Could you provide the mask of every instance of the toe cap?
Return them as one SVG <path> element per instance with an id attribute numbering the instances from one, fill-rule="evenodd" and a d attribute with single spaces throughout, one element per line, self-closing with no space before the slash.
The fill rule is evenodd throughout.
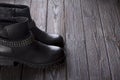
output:
<path id="1" fill-rule="evenodd" d="M 63 49 L 59 47 L 55 46 L 48 46 L 53 50 L 55 51 L 51 53 L 51 62 L 58 62 L 64 59 L 65 59 L 65 54 Z"/>
<path id="2" fill-rule="evenodd" d="M 64 41 L 62 36 L 55 34 L 51 34 L 49 35 L 53 38 L 50 40 L 52 40 L 50 45 L 59 46 L 60 47 L 64 47 Z"/>

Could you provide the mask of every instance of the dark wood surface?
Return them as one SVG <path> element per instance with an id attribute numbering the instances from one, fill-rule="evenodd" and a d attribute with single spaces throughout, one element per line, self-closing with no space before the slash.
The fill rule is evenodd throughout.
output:
<path id="1" fill-rule="evenodd" d="M 31 68 L 27 66 L 23 65 L 21 65 L 13 67 L 1 67 L 0 70 L 0 80 L 120 80 L 120 54 L 119 50 L 120 42 L 120 4 L 117 3 L 117 0 L 0 0 L 0 3 L 6 2 L 4 3 L 20 4 L 24 4 L 29 6 L 31 10 L 31 15 L 34 20 L 35 20 L 36 24 L 40 29 L 49 33 L 54 33 L 61 34 L 63 37 L 65 41 L 65 49 L 67 57 L 67 63 L 63 66 L 59 66 L 58 68 L 52 69 L 47 69 Z"/>

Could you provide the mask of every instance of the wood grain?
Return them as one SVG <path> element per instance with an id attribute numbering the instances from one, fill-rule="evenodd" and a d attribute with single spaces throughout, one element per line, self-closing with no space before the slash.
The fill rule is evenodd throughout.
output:
<path id="1" fill-rule="evenodd" d="M 81 5 L 83 17 L 83 21 L 85 34 L 86 40 L 86 46 L 88 59 L 90 80 L 111 80 L 111 75 L 110 71 L 108 58 L 105 44 L 104 39 L 103 31 L 102 30 L 100 18 L 97 3 L 96 5 L 96 0 L 81 0 L 82 5 L 81 3 Z"/>
<path id="2" fill-rule="evenodd" d="M 86 42 L 85 38 L 83 26 L 82 15 L 80 3 L 81 3 L 80 0 L 65 0 L 65 19 L 66 35 L 66 42 L 67 58 L 67 80 L 89 80 L 88 64 L 87 63 L 88 61 L 87 60 L 86 49 L 85 40 Z"/>
<path id="3" fill-rule="evenodd" d="M 120 74 L 118 74 L 120 71 L 120 66 L 119 68 L 120 64 L 119 56 L 120 56 L 118 47 L 116 43 L 116 35 L 114 29 L 119 26 L 118 25 L 116 22 L 117 18 L 116 20 L 117 16 L 116 18 L 117 12 L 116 14 L 114 9 L 113 2 L 112 0 L 108 0 L 106 3 L 104 0 L 98 1 L 100 0 L 97 0 L 99 7 L 100 14 L 101 18 L 102 25 L 105 38 L 106 45 L 109 58 L 110 63 L 110 67 L 111 71 L 112 80 L 119 80 L 120 78 Z"/>
<path id="4" fill-rule="evenodd" d="M 31 5 L 31 15 L 33 19 L 34 21 L 35 19 L 36 24 L 41 30 L 45 31 L 46 29 L 46 21 L 47 7 L 47 0 L 32 0 Z"/>
<path id="5" fill-rule="evenodd" d="M 24 66 L 23 69 L 22 76 L 22 80 L 44 80 L 44 69 L 35 68 L 31 68 L 27 66 Z"/>
<path id="6" fill-rule="evenodd" d="M 64 0 L 48 0 L 48 9 L 47 22 L 47 32 L 50 33 L 54 33 L 61 34 L 64 38 L 65 36 L 65 32 L 64 19 Z"/>
<path id="7" fill-rule="evenodd" d="M 114 31 L 116 38 L 116 42 L 119 48 L 120 46 L 120 33 L 119 35 L 120 31 L 120 26 L 119 28 L 120 22 L 120 3 L 118 3 L 114 1 L 112 4 L 113 4 L 114 13 L 116 13 L 115 17 L 116 16 L 117 17 L 116 20 L 116 27 L 114 27 Z"/>

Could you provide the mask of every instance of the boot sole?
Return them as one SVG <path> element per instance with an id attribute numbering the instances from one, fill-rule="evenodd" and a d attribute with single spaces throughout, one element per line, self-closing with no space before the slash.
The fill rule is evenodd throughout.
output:
<path id="1" fill-rule="evenodd" d="M 51 68 L 51 67 L 55 68 L 56 67 L 64 64 L 65 62 L 66 56 L 64 56 L 54 62 L 45 64 L 37 64 L 31 63 L 24 61 L 12 58 L 8 57 L 10 58 L 4 56 L 0 56 L 0 66 L 17 66 L 19 64 L 24 64 L 30 67 L 39 68 L 43 68 L 41 69 L 47 68 Z"/>

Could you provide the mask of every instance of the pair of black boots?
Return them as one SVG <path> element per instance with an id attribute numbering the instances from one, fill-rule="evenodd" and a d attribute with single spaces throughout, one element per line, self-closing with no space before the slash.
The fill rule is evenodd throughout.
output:
<path id="1" fill-rule="evenodd" d="M 44 32 L 37 28 L 33 20 L 31 19 L 29 7 L 24 5 L 16 5 L 10 4 L 0 3 L 0 58 L 1 56 L 0 65 L 10 65 L 14 63 L 15 62 L 24 64 L 35 67 L 40 67 L 44 68 L 50 66 L 52 66 L 63 63 L 63 62 L 65 59 L 65 57 L 64 50 L 62 49 L 64 46 L 63 38 L 59 35 L 55 34 L 49 34 L 45 32 Z"/>

